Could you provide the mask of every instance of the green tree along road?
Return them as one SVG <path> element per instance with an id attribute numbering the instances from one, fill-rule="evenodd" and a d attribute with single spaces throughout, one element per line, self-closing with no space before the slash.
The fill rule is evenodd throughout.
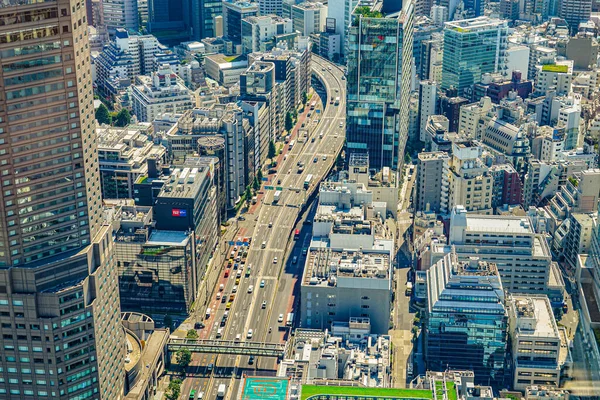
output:
<path id="1" fill-rule="evenodd" d="M 165 394 L 168 400 L 177 400 L 179 397 L 181 390 L 181 385 L 182 381 L 179 379 L 173 379 L 169 384 L 167 390 Z"/>
<path id="2" fill-rule="evenodd" d="M 191 360 L 191 352 L 187 349 L 182 349 L 177 352 L 175 357 L 177 363 L 180 367 L 184 369 L 190 364 Z"/>
<path id="3" fill-rule="evenodd" d="M 108 109 L 104 104 L 100 104 L 100 105 L 96 111 L 95 116 L 95 117 L 99 124 L 106 124 L 110 125 L 112 123 L 112 119 L 110 115 L 110 113 Z"/>

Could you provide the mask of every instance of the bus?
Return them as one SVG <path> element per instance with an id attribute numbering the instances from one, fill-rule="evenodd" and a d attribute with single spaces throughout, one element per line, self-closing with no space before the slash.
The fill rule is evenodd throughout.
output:
<path id="1" fill-rule="evenodd" d="M 340 96 L 336 97 L 335 101 L 335 105 L 338 106 L 339 106 L 340 102 L 340 97 L 338 97 Z"/>
<path id="2" fill-rule="evenodd" d="M 300 236 L 300 231 L 301 230 L 297 229 L 296 228 L 294 236 L 294 240 L 298 240 Z"/>
<path id="3" fill-rule="evenodd" d="M 293 147 L 295 143 L 295 140 L 291 140 L 289 143 L 289 149 L 291 150 Z"/>
<path id="4" fill-rule="evenodd" d="M 311 181 L 313 177 L 312 174 L 309 174 L 306 178 L 304 182 L 304 188 L 307 189 L 310 185 Z"/>

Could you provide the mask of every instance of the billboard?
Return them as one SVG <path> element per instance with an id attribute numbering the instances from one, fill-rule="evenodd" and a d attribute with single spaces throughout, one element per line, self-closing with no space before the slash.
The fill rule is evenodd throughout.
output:
<path id="1" fill-rule="evenodd" d="M 336 22 L 335 18 L 326 18 L 326 32 L 331 33 L 335 33 L 336 29 Z"/>
<path id="2" fill-rule="evenodd" d="M 187 210 L 185 209 L 179 209 L 173 208 L 172 211 L 172 216 L 175 217 L 186 217 L 187 215 Z"/>

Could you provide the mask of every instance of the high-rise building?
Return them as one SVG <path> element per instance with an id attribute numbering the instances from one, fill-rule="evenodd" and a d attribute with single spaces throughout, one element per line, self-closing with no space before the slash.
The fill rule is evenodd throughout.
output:
<path id="1" fill-rule="evenodd" d="M 272 14 L 282 16 L 282 8 L 283 0 L 258 0 L 259 8 L 259 15 L 268 15 Z"/>
<path id="2" fill-rule="evenodd" d="M 139 17 L 137 0 L 114 0 L 110 1 L 102 1 L 103 22 L 109 33 L 113 36 L 117 28 L 123 28 L 134 32 L 139 30 Z"/>
<path id="3" fill-rule="evenodd" d="M 419 91 L 419 135 L 420 141 L 425 142 L 427 122 L 429 117 L 436 114 L 437 104 L 437 89 L 438 87 L 437 82 L 426 80 L 420 82 Z"/>
<path id="4" fill-rule="evenodd" d="M 234 44 L 238 45 L 242 43 L 242 20 L 247 17 L 252 17 L 258 15 L 258 6 L 256 3 L 245 1 L 235 1 L 229 0 L 227 1 L 223 1 L 223 35 L 230 39 Z"/>
<path id="5" fill-rule="evenodd" d="M 444 214 L 448 213 L 449 173 L 449 166 L 450 158 L 447 152 L 422 152 L 418 154 L 416 196 L 415 211 L 429 211 Z"/>
<path id="6" fill-rule="evenodd" d="M 340 35 L 340 55 L 345 57 L 347 49 L 347 44 L 346 40 L 351 23 L 352 15 L 354 9 L 358 3 L 358 0 L 332 0 L 328 2 L 328 18 L 335 20 L 335 33 Z"/>
<path id="7" fill-rule="evenodd" d="M 291 18 L 284 18 L 272 15 L 263 16 L 247 17 L 242 20 L 242 53 L 262 52 L 270 50 L 276 46 L 279 41 L 286 41 L 292 45 L 296 34 L 293 30 L 293 24 Z M 288 45 L 288 48 L 292 48 L 293 46 Z"/>
<path id="8" fill-rule="evenodd" d="M 566 20 L 569 26 L 570 31 L 573 33 L 577 32 L 580 23 L 589 21 L 592 9 L 592 0 L 560 0 L 558 7 L 558 16 Z"/>
<path id="9" fill-rule="evenodd" d="M 223 11 L 223 4 L 222 0 L 193 0 L 189 2 L 190 4 L 190 13 L 192 33 L 192 40 L 200 40 L 204 38 L 215 37 L 216 33 L 215 21 L 217 16 L 221 16 Z"/>
<path id="10" fill-rule="evenodd" d="M 3 343 L 0 377 L 0 399 L 34 399 L 48 396 L 57 399 L 90 398 L 123 399 L 124 379 L 125 335 L 121 325 L 116 268 L 112 254 L 113 245 L 111 228 L 103 223 L 93 107 L 93 99 L 85 7 L 78 1 L 58 0 L 53 2 L 5 1 L 0 8 L 0 72 L 0 136 L 2 140 L 0 162 L 3 167 L 0 236 L 0 327 Z"/>
<path id="11" fill-rule="evenodd" d="M 476 382 L 502 384 L 505 378 L 508 316 L 504 306 L 505 297 L 502 283 L 495 264 L 482 261 L 475 257 L 463 262 L 459 261 L 455 253 L 450 252 L 427 271 L 428 302 L 427 307 L 427 321 L 425 330 L 426 344 L 426 358 L 427 368 L 434 371 L 455 370 L 473 370 Z"/>
<path id="12" fill-rule="evenodd" d="M 347 131 L 348 153 L 357 152 L 368 153 L 371 166 L 377 170 L 387 166 L 397 170 L 404 160 L 404 149 L 408 133 L 409 100 L 412 70 L 414 6 L 412 2 L 406 2 L 402 11 L 385 18 L 381 13 L 371 10 L 367 7 L 356 7 L 348 36 L 347 109 Z"/>
<path id="13" fill-rule="evenodd" d="M 321 3 L 306 2 L 292 5 L 291 10 L 291 15 L 285 15 L 285 17 L 290 17 L 293 21 L 293 26 L 294 30 L 300 32 L 300 35 L 307 36 L 313 33 L 319 33 L 325 30 L 325 25 L 327 16 L 328 8 L 327 6 Z"/>
<path id="14" fill-rule="evenodd" d="M 445 23 L 442 81 L 441 86 L 443 90 L 452 87 L 458 90 L 458 94 L 462 95 L 464 90 L 474 84 L 479 82 L 483 73 L 501 72 L 504 61 L 504 52 L 507 46 L 508 26 L 507 21 L 494 19 L 486 17 L 477 18 Z"/>

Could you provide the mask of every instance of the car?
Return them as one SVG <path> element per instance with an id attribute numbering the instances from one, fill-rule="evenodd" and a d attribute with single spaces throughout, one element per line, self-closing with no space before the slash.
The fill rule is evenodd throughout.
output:
<path id="1" fill-rule="evenodd" d="M 278 260 L 278 258 L 276 257 L 273 258 L 273 263 L 276 264 L 277 264 Z"/>
<path id="2" fill-rule="evenodd" d="M 318 158 L 316 156 L 313 160 L 314 163 L 317 163 L 318 162 Z"/>
<path id="3" fill-rule="evenodd" d="M 224 294 L 221 299 L 221 303 L 226 303 L 227 299 L 227 295 L 225 294 Z"/>
<path id="4" fill-rule="evenodd" d="M 292 263 L 295 264 L 297 263 L 297 256 L 294 256 L 292 260 Z"/>
<path id="5" fill-rule="evenodd" d="M 314 143 L 315 141 L 315 137 L 312 137 L 311 139 L 311 143 Z"/>
<path id="6" fill-rule="evenodd" d="M 237 293 L 238 287 L 236 284 L 232 289 L 232 293 Z"/>
<path id="7" fill-rule="evenodd" d="M 235 284 L 238 285 L 239 285 L 240 281 L 240 278 L 236 278 Z"/>
<path id="8" fill-rule="evenodd" d="M 277 182 L 277 184 L 281 184 L 281 179 L 278 179 Z"/>
<path id="9" fill-rule="evenodd" d="M 261 280 L 260 284 L 260 288 L 264 288 L 265 286 L 265 281 L 263 280 Z"/>
<path id="10" fill-rule="evenodd" d="M 250 365 L 254 364 L 255 358 L 255 356 L 250 356 L 248 360 L 248 364 Z"/>
<path id="11" fill-rule="evenodd" d="M 279 323 L 283 322 L 284 315 L 283 314 L 279 314 L 278 318 L 278 322 L 281 322 Z"/>
<path id="12" fill-rule="evenodd" d="M 234 263 L 233 268 L 235 270 L 237 270 L 239 266 L 239 264 L 238 263 Z"/>
<path id="13" fill-rule="evenodd" d="M 307 253 L 307 248 L 303 248 L 302 253 L 304 255 L 308 254 Z"/>
<path id="14" fill-rule="evenodd" d="M 339 126 L 341 129 L 343 127 L 343 123 L 344 122 L 340 121 Z"/>
<path id="15" fill-rule="evenodd" d="M 287 173 L 287 174 L 291 174 L 292 169 L 289 169 Z"/>
<path id="16" fill-rule="evenodd" d="M 269 229 L 270 228 L 273 226 L 273 222 L 271 220 L 268 225 Z"/>
<path id="17" fill-rule="evenodd" d="M 207 369 L 208 372 L 210 372 L 214 369 L 214 365 L 215 364 L 212 363 L 208 364 Z"/>
<path id="18" fill-rule="evenodd" d="M 334 134 L 334 138 L 338 138 L 338 136 L 339 136 L 337 132 Z"/>
<path id="19" fill-rule="evenodd" d="M 236 343 L 237 342 L 241 341 L 241 334 L 237 334 L 235 338 Z"/>
<path id="20" fill-rule="evenodd" d="M 345 76 L 342 76 L 341 78 L 342 80 L 346 80 Z"/>
<path id="21" fill-rule="evenodd" d="M 221 296 L 221 292 L 218 292 L 216 296 L 216 300 L 220 300 L 222 295 Z"/>
<path id="22" fill-rule="evenodd" d="M 324 160 L 328 159 L 327 158 L 327 155 L 323 155 L 322 158 Z"/>
<path id="23" fill-rule="evenodd" d="M 274 174 L 278 171 L 274 168 L 272 168 L 268 170 L 268 174 Z"/>
<path id="24" fill-rule="evenodd" d="M 220 289 L 218 290 L 222 292 L 224 289 L 224 284 L 220 284 L 219 288 Z"/>
<path id="25" fill-rule="evenodd" d="M 252 339 L 253 335 L 253 330 L 251 329 L 249 329 L 247 333 L 247 339 Z"/>
<path id="26" fill-rule="evenodd" d="M 248 288 L 248 293 L 252 293 L 253 291 L 253 285 L 250 285 Z"/>
<path id="27" fill-rule="evenodd" d="M 232 303 L 231 302 L 227 302 L 226 306 L 226 310 L 230 310 L 231 308 Z"/>
<path id="28" fill-rule="evenodd" d="M 263 309 L 267 308 L 266 307 L 266 303 L 267 305 L 266 301 L 263 301 L 261 307 Z"/>
<path id="29" fill-rule="evenodd" d="M 240 216 L 239 215 L 238 220 L 243 221 L 245 221 L 245 217 L 244 216 Z"/>
<path id="30" fill-rule="evenodd" d="M 194 329 L 203 329 L 205 327 L 204 323 L 200 322 L 196 322 L 194 325 Z"/>

